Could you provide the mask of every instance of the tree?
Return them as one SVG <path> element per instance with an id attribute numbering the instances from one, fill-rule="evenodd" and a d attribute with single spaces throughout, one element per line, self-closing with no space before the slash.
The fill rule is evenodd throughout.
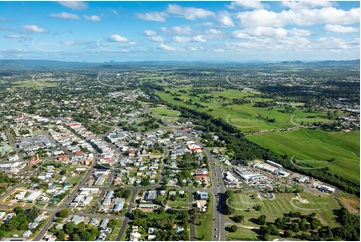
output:
<path id="1" fill-rule="evenodd" d="M 108 224 L 108 226 L 112 228 L 113 230 L 115 226 L 116 227 L 118 223 L 118 221 L 114 219 L 111 219 Z"/>
<path id="2" fill-rule="evenodd" d="M 63 228 L 64 228 L 64 232 L 67 234 L 73 234 L 74 231 L 77 226 L 76 226 L 75 222 L 71 221 L 71 222 L 66 223 Z"/>
<path id="3" fill-rule="evenodd" d="M 291 230 L 285 230 L 284 233 L 284 237 L 291 238 L 292 238 L 293 234 Z"/>
<path id="4" fill-rule="evenodd" d="M 66 234 L 61 230 L 57 232 L 56 237 L 57 235 L 57 240 L 60 241 L 64 241 L 65 240 L 65 236 Z"/>
<path id="5" fill-rule="evenodd" d="M 59 212 L 59 217 L 67 217 L 69 214 L 69 210 L 68 209 L 64 209 Z"/>
<path id="6" fill-rule="evenodd" d="M 264 215 L 260 215 L 257 219 L 258 224 L 261 225 L 265 225 L 266 223 L 266 216 Z"/>
<path id="7" fill-rule="evenodd" d="M 236 223 L 240 223 L 244 221 L 244 216 L 242 215 L 236 215 L 234 216 L 233 217 L 233 221 L 238 222 Z"/>
<path id="8" fill-rule="evenodd" d="M 232 225 L 230 228 L 230 232 L 236 232 L 238 229 L 239 228 L 235 225 Z"/>
<path id="9" fill-rule="evenodd" d="M 37 216 L 38 218 L 39 213 L 39 209 L 37 207 L 33 206 L 30 210 L 29 209 L 27 215 L 29 219 L 33 221 L 33 219 L 34 221 Z"/>
<path id="10" fill-rule="evenodd" d="M 66 170 L 61 170 L 59 174 L 61 175 L 65 175 L 66 174 Z"/>
<path id="11" fill-rule="evenodd" d="M 262 206 L 258 204 L 258 205 L 255 206 L 255 210 L 258 211 L 260 211 L 262 208 Z"/>

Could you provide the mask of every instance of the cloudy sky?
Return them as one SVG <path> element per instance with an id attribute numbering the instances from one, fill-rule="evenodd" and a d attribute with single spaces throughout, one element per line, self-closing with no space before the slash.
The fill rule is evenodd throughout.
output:
<path id="1" fill-rule="evenodd" d="M 100 62 L 113 60 L 118 61 L 168 60 L 193 61 L 203 60 L 234 61 L 265 60 L 275 61 L 288 60 L 321 60 L 330 59 L 335 60 L 356 59 L 360 58 L 360 2 L 299 1 L 239 1 L 235 2 L 223 1 L 184 2 L 178 1 L 170 2 L 166 1 L 156 2 L 141 1 L 137 2 L 2 2 L 0 4 L 0 59 L 49 59 L 54 60 Z"/>

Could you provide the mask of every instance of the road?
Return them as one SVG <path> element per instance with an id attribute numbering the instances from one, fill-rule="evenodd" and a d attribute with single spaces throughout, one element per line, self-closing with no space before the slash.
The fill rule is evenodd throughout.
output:
<path id="1" fill-rule="evenodd" d="M 130 215 L 132 210 L 133 204 L 138 193 L 139 187 L 138 189 L 134 189 L 133 192 L 132 197 L 129 204 L 128 210 L 122 225 L 121 230 L 120 230 L 118 235 L 116 239 L 116 241 L 121 241 L 122 236 L 125 231 L 126 227 L 130 221 Z"/>

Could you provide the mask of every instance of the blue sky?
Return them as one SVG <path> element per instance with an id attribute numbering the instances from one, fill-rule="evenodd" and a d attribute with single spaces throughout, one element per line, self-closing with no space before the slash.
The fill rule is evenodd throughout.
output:
<path id="1" fill-rule="evenodd" d="M 0 2 L 0 59 L 48 59 L 53 60 L 99 62 L 110 61 L 135 61 L 158 60 L 200 61 L 204 60 L 233 61 L 268 60 L 272 61 L 295 60 L 335 60 L 356 59 L 360 58 L 360 2 L 298 1 L 278 1 L 274 2 L 246 1 L 211 1 L 195 2 L 169 1 L 153 2 L 148 1 L 108 2 L 13 2 Z"/>

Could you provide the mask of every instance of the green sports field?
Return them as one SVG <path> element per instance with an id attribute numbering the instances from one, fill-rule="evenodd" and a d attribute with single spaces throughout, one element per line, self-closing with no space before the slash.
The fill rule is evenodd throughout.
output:
<path id="1" fill-rule="evenodd" d="M 273 151 L 279 154 L 287 154 L 289 158 L 294 157 L 294 162 L 296 165 L 303 166 L 306 164 L 316 168 L 327 167 L 329 168 L 329 172 L 336 174 L 342 174 L 342 176 L 358 184 L 360 180 L 359 172 L 360 168 L 360 131 L 353 131 L 348 133 L 340 132 L 327 132 L 319 130 L 314 130 L 302 129 L 292 132 L 270 133 L 246 136 L 249 140 Z M 332 161 L 327 161 L 332 159 Z"/>
<path id="2" fill-rule="evenodd" d="M 294 193 L 283 193 L 275 194 L 275 200 L 261 200 L 256 196 L 253 200 L 251 197 L 252 194 L 239 193 L 235 193 L 232 199 L 228 200 L 228 204 L 236 210 L 236 214 L 240 214 L 245 216 L 244 225 L 258 227 L 259 225 L 255 224 L 253 219 L 257 218 L 264 213 L 267 217 L 267 221 L 273 221 L 279 217 L 283 217 L 283 214 L 292 211 L 297 211 L 303 214 L 316 213 L 321 222 L 325 225 L 333 227 L 337 225 L 335 221 L 335 215 L 333 214 L 333 210 L 341 208 L 340 207 L 336 199 L 331 195 L 323 193 L 321 197 L 306 193 L 301 193 L 300 195 L 302 199 L 308 200 L 309 204 L 302 204 L 297 200 L 291 200 L 296 197 Z M 259 204 L 262 208 L 261 211 L 255 211 L 252 207 Z M 248 212 L 244 211 L 248 209 L 250 210 Z"/>

